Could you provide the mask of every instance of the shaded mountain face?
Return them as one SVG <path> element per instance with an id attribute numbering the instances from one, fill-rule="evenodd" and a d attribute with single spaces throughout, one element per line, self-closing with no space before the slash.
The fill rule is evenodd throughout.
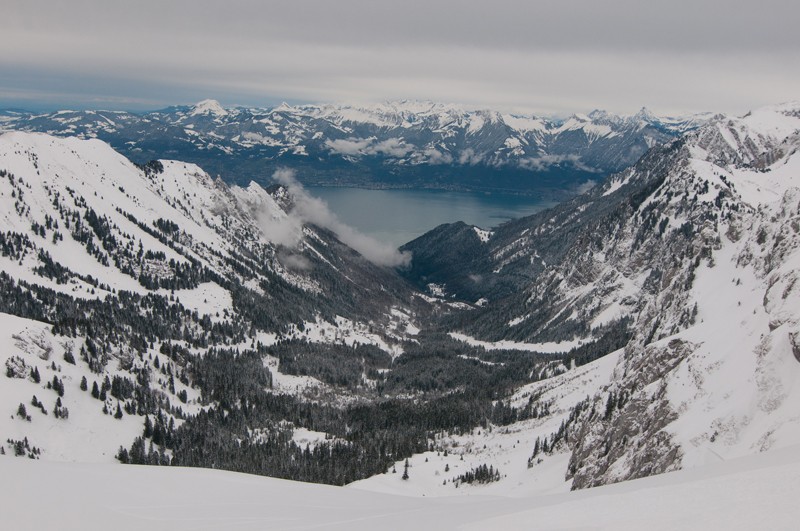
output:
<path id="1" fill-rule="evenodd" d="M 102 139 L 132 160 L 142 163 L 163 157 L 197 163 L 210 173 L 243 185 L 255 180 L 264 186 L 274 170 L 287 166 L 296 169 L 300 179 L 309 184 L 500 191 L 537 194 L 560 198 L 573 194 L 579 186 L 631 165 L 650 149 L 702 124 L 709 116 L 701 115 L 679 118 L 656 117 L 645 110 L 633 116 L 621 117 L 599 111 L 562 120 L 504 114 L 491 111 L 466 111 L 452 105 L 410 102 L 396 102 L 366 107 L 336 106 L 281 106 L 270 109 L 225 109 L 211 99 L 190 107 L 175 107 L 143 114 L 102 111 L 62 111 L 45 114 L 6 111 L 1 119 L 3 128 Z"/>
<path id="2" fill-rule="evenodd" d="M 590 337 L 590 328 L 620 317 L 636 317 L 644 309 L 642 293 L 661 297 L 665 291 L 681 292 L 691 289 L 694 270 L 718 248 L 727 224 L 741 224 L 740 218 L 768 200 L 776 200 L 795 183 L 791 176 L 782 182 L 770 178 L 776 164 L 784 165 L 797 149 L 793 106 L 763 109 L 744 118 L 719 117 L 702 128 L 664 146 L 655 147 L 630 168 L 609 178 L 603 185 L 540 214 L 508 222 L 490 232 L 462 224 L 444 225 L 401 247 L 415 255 L 413 266 L 402 273 L 424 290 L 430 282 L 447 295 L 472 304 L 482 298 L 491 303 L 471 314 L 464 327 L 492 339 L 543 340 L 572 339 L 574 335 Z M 686 325 L 685 319 L 669 326 L 660 325 L 657 337 Z M 571 330 L 560 334 L 560 325 Z M 503 326 L 513 320 L 514 327 Z"/>

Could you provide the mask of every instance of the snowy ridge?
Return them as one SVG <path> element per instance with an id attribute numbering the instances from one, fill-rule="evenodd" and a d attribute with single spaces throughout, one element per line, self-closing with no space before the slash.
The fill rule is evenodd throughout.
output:
<path id="1" fill-rule="evenodd" d="M 454 406 L 449 400 L 470 387 L 463 376 L 490 383 L 507 368 L 524 367 L 513 383 L 471 402 L 486 412 L 469 426 L 456 425 L 425 432 L 423 441 L 405 439 L 406 452 L 382 453 L 357 489 L 431 497 L 475 493 L 521 497 L 605 485 L 683 469 L 714 470 L 735 459 L 800 446 L 800 294 L 796 273 L 800 269 L 799 108 L 789 104 L 758 110 L 742 118 L 718 116 L 680 138 L 649 150 L 635 165 L 561 206 L 486 233 L 464 224 L 444 228 L 422 241 L 433 264 L 444 249 L 457 265 L 442 282 L 430 283 L 447 301 L 414 294 L 392 271 L 376 267 L 342 244 L 329 229 L 306 223 L 292 213 L 298 197 L 285 188 L 230 188 L 188 163 L 161 161 L 138 168 L 100 142 L 15 133 L 0 137 L 1 202 L 4 219 L 2 292 L 8 307 L 29 318 L 11 317 L 3 392 L 11 396 L 1 428 L 59 459 L 74 459 L 55 439 L 72 441 L 116 422 L 125 429 L 84 451 L 98 460 L 140 416 L 118 379 L 111 398 L 92 398 L 75 383 L 79 376 L 140 378 L 159 400 L 157 425 L 191 423 L 185 412 L 243 415 L 265 402 L 264 388 L 303 396 L 303 405 L 291 401 L 281 415 L 301 411 L 294 424 L 272 415 L 231 444 L 235 456 L 264 441 L 306 441 L 283 465 L 312 458 L 328 439 L 322 430 L 340 430 L 338 452 L 361 451 L 359 438 L 345 439 L 363 423 L 386 421 L 369 399 L 396 385 L 393 407 Z M 346 130 L 372 110 L 359 108 L 338 114 L 334 125 L 345 135 L 336 146 L 363 157 L 368 149 L 401 152 L 414 143 L 407 137 L 391 145 L 377 136 L 356 136 Z M 68 305 L 118 303 L 119 323 L 92 322 L 110 337 L 98 347 Z M 203 373 L 204 364 L 221 360 L 222 383 L 229 379 L 223 368 L 242 363 L 243 393 L 230 400 L 227 386 L 213 387 L 215 397 L 198 393 L 218 373 Z M 601 112 L 561 123 L 559 136 L 592 133 L 597 142 L 616 119 Z M 459 123 L 464 135 L 481 136 L 502 125 L 502 115 L 486 112 Z M 361 416 L 346 424 L 338 416 L 318 430 L 302 423 L 348 404 Z M 70 408 L 69 419 L 46 418 L 27 395 L 41 392 L 45 409 Z M 379 109 L 388 123 L 411 124 L 411 116 L 400 106 Z M 52 313 L 28 314 L 52 298 L 67 306 L 51 326 Z M 156 327 L 155 315 L 172 325 L 155 338 L 141 332 L 143 322 Z M 275 109 L 276 123 L 294 120 L 292 106 Z M 156 448 L 155 459 L 197 454 Z M 513 527 L 522 521 L 501 512 L 494 523 Z M 65 420 L 52 439 L 39 426 Z M 67 338 L 74 343 L 77 364 L 66 361 Z M 454 112 L 431 106 L 412 115 Z M 54 402 L 61 381 L 66 391 L 59 407 Z M 354 460 L 364 464 L 375 452 L 362 452 Z M 482 469 L 488 481 L 469 482 Z M 410 479 L 402 480 L 407 455 Z M 214 349 L 233 349 L 228 359 Z M 504 142 L 511 151 L 525 145 Z M 455 382 L 442 388 L 437 378 Z M 9 453 L 23 443 L 6 444 Z"/>
<path id="2" fill-rule="evenodd" d="M 779 106 L 756 111 L 741 119 L 718 119 L 688 137 L 662 183 L 641 203 L 640 212 L 648 212 L 663 235 L 692 226 L 691 247 L 698 256 L 688 278 L 681 269 L 669 264 L 659 289 L 639 311 L 621 310 L 636 319 L 634 338 L 628 345 L 605 392 L 593 398 L 593 410 L 601 410 L 614 396 L 620 410 L 599 423 L 584 413 L 574 433 L 568 476 L 576 487 L 592 486 L 684 467 L 693 467 L 800 442 L 800 415 L 791 391 L 800 387 L 800 368 L 793 343 L 800 314 L 800 302 L 792 280 L 800 251 L 800 241 L 790 221 L 798 215 L 797 155 L 784 147 L 800 128 L 796 107 Z M 635 242 L 621 238 L 614 246 L 634 251 L 632 261 L 620 261 L 609 248 L 604 249 L 602 262 L 594 258 L 594 268 L 605 262 L 630 279 L 640 267 L 664 267 L 655 254 L 646 262 L 636 257 Z M 603 193 L 620 188 L 631 175 L 610 182 Z M 648 429 L 634 423 L 643 417 L 657 418 Z M 622 289 L 615 300 L 636 292 Z M 571 291 L 587 287 L 584 280 Z"/>
<path id="3" fill-rule="evenodd" d="M 215 100 L 210 99 L 206 99 L 194 105 L 190 113 L 191 116 L 204 115 L 208 114 L 220 117 L 227 115 L 227 111 Z"/>

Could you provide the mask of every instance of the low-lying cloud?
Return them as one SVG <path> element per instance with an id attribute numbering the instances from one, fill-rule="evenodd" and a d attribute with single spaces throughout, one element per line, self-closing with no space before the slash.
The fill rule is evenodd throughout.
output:
<path id="1" fill-rule="evenodd" d="M 589 173 L 598 173 L 600 171 L 583 163 L 580 156 L 575 154 L 563 155 L 545 155 L 534 158 L 532 157 L 520 160 L 520 166 L 528 170 L 545 171 L 551 167 L 566 164 L 570 165 L 576 169 Z"/>
<path id="2" fill-rule="evenodd" d="M 285 267 L 291 271 L 300 271 L 302 272 L 310 270 L 312 266 L 311 262 L 304 255 L 287 252 L 280 252 L 278 255 L 278 259 Z"/>
<path id="3" fill-rule="evenodd" d="M 400 138 L 390 138 L 380 142 L 376 142 L 376 138 L 372 137 L 367 139 L 355 138 L 328 140 L 325 143 L 326 147 L 332 152 L 342 155 L 352 156 L 365 155 L 383 155 L 397 158 L 401 158 L 414 150 Z"/>
<path id="4" fill-rule="evenodd" d="M 395 267 L 410 265 L 411 252 L 401 252 L 389 244 L 384 243 L 362 233 L 339 220 L 323 201 L 310 195 L 295 178 L 293 171 L 285 169 L 275 172 L 272 179 L 288 188 L 294 202 L 293 206 L 285 218 L 261 215 L 259 221 L 266 237 L 271 241 L 290 247 L 297 247 L 302 237 L 302 225 L 309 223 L 325 228 L 335 233 L 342 242 L 357 251 L 368 260 L 377 265 Z M 297 260 L 297 255 L 290 255 L 291 268 L 302 269 L 307 263 Z"/>

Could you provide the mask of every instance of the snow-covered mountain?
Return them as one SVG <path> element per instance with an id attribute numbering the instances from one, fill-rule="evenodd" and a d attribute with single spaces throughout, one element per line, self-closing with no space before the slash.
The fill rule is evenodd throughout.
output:
<path id="1" fill-rule="evenodd" d="M 324 105 L 280 106 L 269 109 L 224 109 L 217 101 L 207 100 L 194 105 L 141 114 L 101 111 L 64 111 L 42 114 L 10 112 L 3 115 L 2 128 L 102 139 L 130 158 L 141 163 L 160 158 L 181 159 L 199 164 L 208 171 L 246 185 L 251 179 L 262 180 L 278 168 L 287 165 L 296 168 L 301 179 L 315 184 L 350 184 L 386 187 L 412 187 L 531 191 L 562 195 L 583 182 L 629 167 L 650 147 L 668 141 L 708 120 L 707 114 L 678 118 L 658 117 L 644 109 L 633 116 L 618 116 L 599 111 L 562 120 L 462 108 L 440 103 L 403 101 L 367 106 Z"/>
<path id="2" fill-rule="evenodd" d="M 444 226 L 406 246 L 416 256 L 408 275 L 420 284 L 480 305 L 448 322 L 460 338 L 483 346 L 548 351 L 557 345 L 579 364 L 605 356 L 557 379 L 582 382 L 582 389 L 569 407 L 560 397 L 552 409 L 561 408 L 561 422 L 536 434 L 535 450 L 529 455 L 531 470 L 549 474 L 556 462 L 572 488 L 592 486 L 718 461 L 800 442 L 800 295 L 796 280 L 800 257 L 800 103 L 763 108 L 740 118 L 718 116 L 701 128 L 668 145 L 651 150 L 637 164 L 584 195 L 538 215 L 506 224 L 487 237 L 463 224 Z M 550 380 L 521 388 L 518 400 L 559 390 Z M 433 250 L 448 249 L 441 259 Z M 532 426 L 525 436 L 541 430 Z"/>
<path id="3" fill-rule="evenodd" d="M 283 185 L 236 187 L 211 178 L 196 165 L 162 159 L 139 167 L 98 139 L 61 138 L 39 133 L 13 132 L 0 136 L 0 340 L 4 376 L 0 380 L 0 453 L 67 461 L 110 461 L 214 467 L 302 480 L 342 484 L 385 471 L 392 462 L 428 448 L 434 431 L 464 431 L 491 419 L 508 424 L 510 408 L 496 406 L 492 397 L 534 379 L 561 363 L 549 357 L 501 353 L 502 363 L 483 363 L 481 349 L 463 345 L 432 327 L 439 315 L 460 310 L 465 305 L 418 293 L 392 266 L 405 264 L 409 257 L 347 228 L 283 172 Z"/>
<path id="4" fill-rule="evenodd" d="M 201 367 L 212 359 L 227 363 L 241 387 L 246 380 L 279 393 L 325 393 L 332 383 L 350 382 L 353 392 L 373 386 L 380 373 L 402 349 L 401 342 L 415 334 L 414 315 L 428 307 L 392 269 L 372 262 L 337 239 L 337 224 L 308 219 L 301 202 L 311 200 L 284 186 L 236 188 L 213 179 L 193 164 L 158 160 L 140 168 L 100 141 L 15 132 L 0 136 L 0 308 L 0 338 L 4 375 L 0 391 L 0 401 L 9 414 L 0 425 L 6 450 L 30 454 L 35 447 L 50 459 L 101 460 L 112 458 L 121 445 L 127 447 L 142 428 L 143 414 L 179 423 L 211 404 L 209 374 Z M 301 365 L 289 351 L 310 344 L 328 345 L 328 349 L 353 352 L 352 360 L 320 360 L 316 369 Z M 264 349 L 278 343 L 287 345 L 283 351 Z M 379 255 L 373 261 L 404 257 Z"/>
<path id="5" fill-rule="evenodd" d="M 433 496 L 473 493 L 522 496 L 585 488 L 723 461 L 800 443 L 800 293 L 796 279 L 800 257 L 800 103 L 759 109 L 743 117 L 720 116 L 668 143 L 655 145 L 635 164 L 582 195 L 538 215 L 507 223 L 492 232 L 462 224 L 445 225 L 403 247 L 414 255 L 389 254 L 406 278 L 345 245 L 347 230 L 328 218 L 308 213 L 321 207 L 292 183 L 268 189 L 230 187 L 186 163 L 160 160 L 139 168 L 98 140 L 62 139 L 40 134 L 12 133 L 0 136 L 2 243 L 0 298 L 6 377 L 0 381 L 2 451 L 62 460 L 110 460 L 112 453 L 124 462 L 215 467 L 385 492 Z M 230 112 L 207 102 L 191 120 L 225 120 Z M 403 124 L 412 115 L 385 112 L 383 119 Z M 321 117 L 343 112 L 334 107 L 314 109 Z"/>

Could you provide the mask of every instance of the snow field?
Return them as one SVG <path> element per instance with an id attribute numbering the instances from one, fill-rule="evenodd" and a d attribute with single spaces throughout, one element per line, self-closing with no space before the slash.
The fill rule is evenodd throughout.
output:
<path id="1" fill-rule="evenodd" d="M 266 478 L 214 470 L 173 467 L 154 467 L 44 462 L 0 456 L 0 508 L 5 526 L 19 531 L 49 529 L 116 530 L 263 529 L 302 530 L 323 529 L 349 531 L 417 529 L 421 530 L 558 529 L 563 531 L 589 529 L 624 531 L 688 529 L 692 530 L 724 529 L 733 531 L 758 529 L 795 530 L 800 511 L 796 501 L 800 491 L 800 448 L 794 447 L 715 465 L 576 492 L 517 498 L 478 496 L 439 498 L 415 498 Z"/>

